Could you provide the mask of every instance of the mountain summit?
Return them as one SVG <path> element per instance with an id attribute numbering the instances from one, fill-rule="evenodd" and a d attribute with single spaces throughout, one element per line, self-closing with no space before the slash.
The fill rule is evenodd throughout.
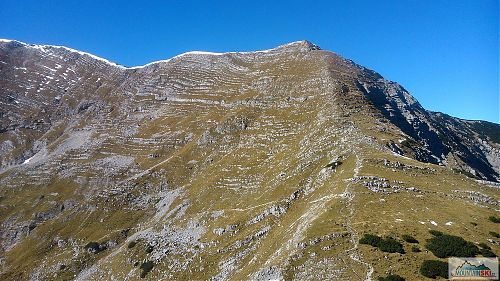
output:
<path id="1" fill-rule="evenodd" d="M 190 52 L 144 66 L 127 68 L 90 54 L 59 46 L 32 45 L 10 40 L 0 40 L 0 276 L 2 280 L 105 279 L 131 280 L 143 278 L 177 280 L 318 280 L 369 280 L 388 271 L 419 272 L 415 262 L 427 258 L 423 253 L 383 254 L 357 242 L 362 234 L 373 233 L 396 236 L 411 233 L 424 242 L 429 227 L 484 241 L 492 223 L 486 219 L 498 209 L 498 187 L 500 167 L 500 125 L 488 122 L 463 120 L 440 113 L 427 111 L 401 86 L 372 71 L 306 41 L 295 42 L 264 51 L 220 53 Z M 498 251 L 498 242 L 491 247 Z"/>

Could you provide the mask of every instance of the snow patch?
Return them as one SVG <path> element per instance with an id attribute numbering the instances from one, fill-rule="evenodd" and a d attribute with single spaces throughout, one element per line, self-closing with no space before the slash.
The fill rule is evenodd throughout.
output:
<path id="1" fill-rule="evenodd" d="M 432 225 L 437 226 L 438 225 L 435 221 L 431 220 L 430 222 Z"/>
<path id="2" fill-rule="evenodd" d="M 31 157 L 25 160 L 24 161 L 22 164 L 27 164 L 32 160 L 34 156 Z"/>

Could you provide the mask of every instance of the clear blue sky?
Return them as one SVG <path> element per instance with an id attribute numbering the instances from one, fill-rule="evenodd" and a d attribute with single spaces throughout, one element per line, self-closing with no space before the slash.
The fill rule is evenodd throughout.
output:
<path id="1" fill-rule="evenodd" d="M 130 1 L 81 1 L 0 0 L 0 38 L 15 39 L 29 43 L 63 45 L 89 52 L 127 66 L 133 66 L 171 57 L 189 50 L 222 51 L 245 51 L 271 48 L 284 43 L 306 39 L 326 49 L 334 51 L 380 73 L 386 78 L 400 83 L 407 89 L 428 109 L 467 119 L 482 119 L 499 123 L 499 0 L 372 0 L 328 1 L 205 1 Z"/>

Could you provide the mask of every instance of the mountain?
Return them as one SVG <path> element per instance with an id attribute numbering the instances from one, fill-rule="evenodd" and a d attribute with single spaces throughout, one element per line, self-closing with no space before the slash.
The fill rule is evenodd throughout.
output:
<path id="1" fill-rule="evenodd" d="M 427 111 L 401 86 L 372 71 L 306 41 L 295 42 L 264 51 L 224 53 L 190 52 L 139 67 L 124 67 L 87 53 L 60 46 L 32 45 L 10 40 L 0 40 L 0 279 L 5 280 L 139 280 L 143 278 L 154 280 L 371 280 L 390 272 L 402 273 L 409 280 L 423 280 L 418 274 L 419 261 L 432 257 L 431 253 L 410 251 L 411 246 L 405 244 L 406 254 L 394 253 L 388 254 L 358 243 L 360 236 L 367 233 L 396 237 L 411 234 L 421 241 L 430 237 L 428 229 L 437 229 L 465 237 L 476 242 L 488 242 L 497 253 L 500 241 L 488 234 L 498 226 L 487 218 L 495 215 L 499 206 L 500 126 L 493 123 L 463 120 L 440 113 Z"/>
<path id="2" fill-rule="evenodd" d="M 457 267 L 456 271 L 465 270 L 477 271 L 482 270 L 491 270 L 491 269 L 483 264 L 477 265 L 477 266 L 466 261 L 461 266 Z"/>

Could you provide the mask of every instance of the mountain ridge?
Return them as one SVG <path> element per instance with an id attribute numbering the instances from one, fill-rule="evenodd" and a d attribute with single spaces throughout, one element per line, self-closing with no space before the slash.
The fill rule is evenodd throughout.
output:
<path id="1" fill-rule="evenodd" d="M 138 69 L 157 64 L 162 63 L 168 62 L 173 59 L 181 57 L 187 55 L 217 55 L 240 54 L 263 53 L 291 47 L 302 47 L 319 50 L 320 48 L 316 45 L 307 40 L 303 40 L 295 41 L 288 43 L 280 45 L 274 48 L 263 50 L 251 51 L 229 52 L 219 52 L 197 51 L 188 51 L 174 56 L 170 58 L 151 62 L 138 66 L 125 66 L 111 61 L 103 57 L 98 56 L 91 53 L 82 51 L 72 48 L 61 45 L 39 44 L 31 44 L 12 39 L 8 39 L 0 38 L 0 43 L 14 43 L 33 48 L 43 49 L 44 48 L 56 48 L 64 49 L 70 52 L 76 53 L 81 55 L 85 55 L 90 57 L 107 63 L 111 65 L 126 69 Z"/>
<path id="2" fill-rule="evenodd" d="M 216 55 L 189 53 L 162 63 L 130 70 L 114 66 L 92 57 L 58 48 L 31 48 L 21 44 L 0 43 L 0 216 L 0 277 L 5 280 L 106 279 L 140 280 L 142 274 L 146 279 L 199 280 L 263 280 L 270 278 L 292 280 L 368 280 L 392 272 L 398 272 L 409 280 L 420 280 L 417 262 L 432 258 L 429 252 L 412 252 L 406 243 L 406 253 L 382 253 L 358 242 L 367 232 L 396 238 L 411 232 L 420 242 L 429 237 L 428 229 L 439 229 L 478 243 L 487 242 L 495 252 L 500 248 L 488 233 L 496 226 L 487 218 L 495 215 L 499 204 L 498 186 L 482 180 L 498 181 L 500 147 L 493 139 L 500 130 L 498 125 L 480 126 L 452 117 L 427 111 L 400 85 L 333 53 L 304 43 L 270 51 Z"/>
<path id="3" fill-rule="evenodd" d="M 173 59 L 188 55 L 222 55 L 241 54 L 264 53 L 286 47 L 290 47 L 296 45 L 306 46 L 312 50 L 321 50 L 321 47 L 307 40 L 301 40 L 289 42 L 270 49 L 251 51 L 239 51 L 221 52 L 199 51 L 188 51 L 174 56 L 170 58 L 158 60 L 137 66 L 125 66 L 107 59 L 93 54 L 89 52 L 82 51 L 61 45 L 39 44 L 32 44 L 13 39 L 0 38 L 0 43 L 10 43 L 12 42 L 22 44 L 20 45 L 36 48 L 41 48 L 45 47 L 54 48 L 61 48 L 76 53 L 89 56 L 93 58 L 107 63 L 111 65 L 130 70 L 144 68 L 152 65 L 169 62 Z M 491 123 L 498 125 L 500 123 L 478 119 L 470 119 L 453 116 L 441 111 L 431 111 L 427 109 L 427 111 L 438 114 L 444 114 L 450 117 L 460 119 L 464 121 L 475 121 Z M 374 75 L 389 82 L 398 84 L 400 83 L 394 81 L 385 79 L 382 75 L 371 69 L 367 68 L 360 64 L 359 64 L 352 60 L 346 59 L 348 61 L 361 68 L 374 73 Z M 334 51 L 329 51 L 336 55 L 337 55 Z"/>

